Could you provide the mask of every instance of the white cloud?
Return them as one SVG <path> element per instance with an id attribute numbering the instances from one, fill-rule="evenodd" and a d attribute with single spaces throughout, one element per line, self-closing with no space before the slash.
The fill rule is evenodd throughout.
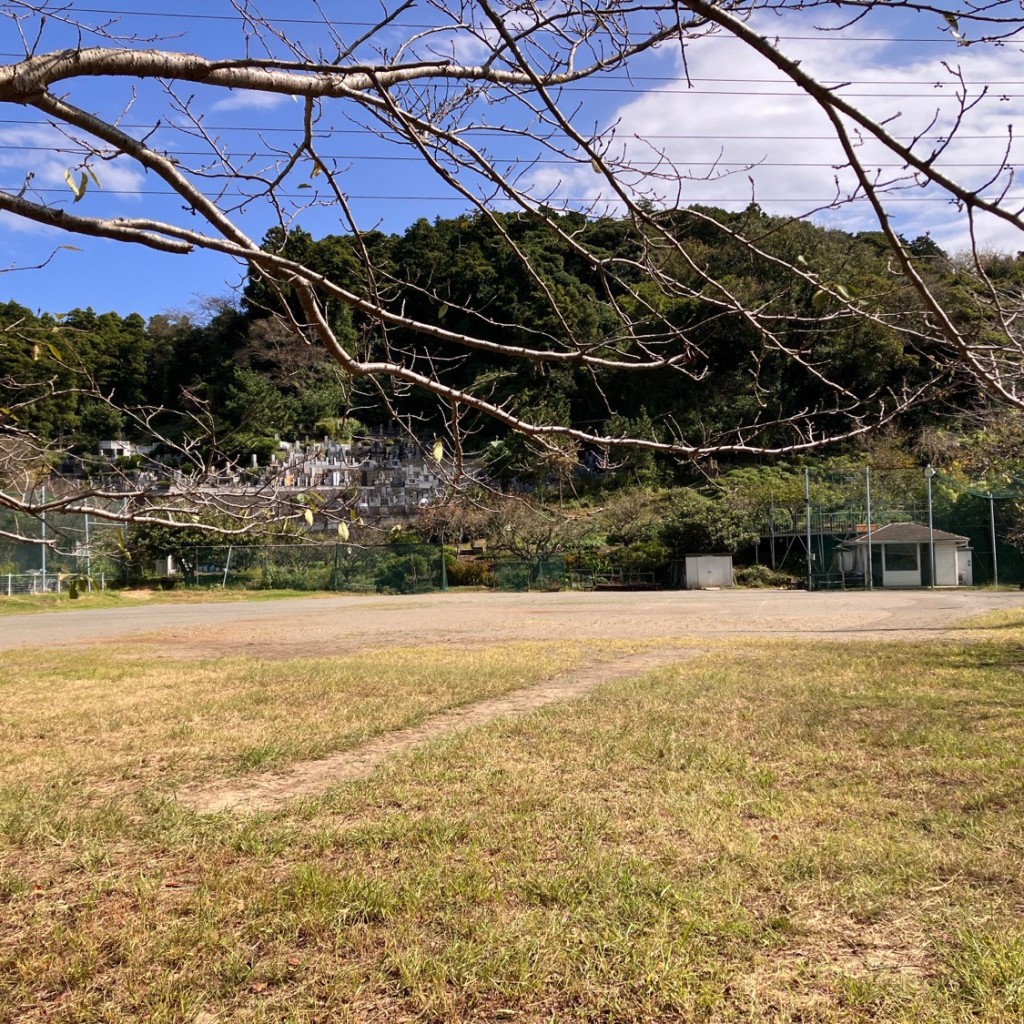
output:
<path id="1" fill-rule="evenodd" d="M 65 179 L 67 171 L 77 174 L 86 153 L 57 130 L 46 126 L 27 126 L 0 130 L 0 166 L 3 170 L 4 184 L 16 190 L 31 175 L 28 196 L 33 188 L 57 190 L 57 194 L 47 191 L 48 202 L 64 197 L 61 193 L 71 194 Z M 100 183 L 100 190 L 114 198 L 137 199 L 144 182 L 144 176 L 128 158 L 118 157 L 111 160 L 92 159 L 89 164 Z M 95 190 L 95 185 L 90 181 L 88 188 Z"/>
<path id="2" fill-rule="evenodd" d="M 37 236 L 50 239 L 66 236 L 63 229 L 40 223 L 18 216 L 5 216 L 0 222 L 6 234 L 15 235 Z M 16 257 L 12 262 L 19 262 L 21 254 L 14 250 Z M 0 257 L 0 263 L 6 266 L 5 257 Z"/>
<path id="3" fill-rule="evenodd" d="M 801 93 L 770 64 L 738 41 L 713 36 L 686 47 L 688 84 L 677 61 L 677 79 L 644 92 L 615 110 L 604 138 L 609 158 L 646 166 L 645 173 L 626 178 L 633 190 L 669 204 L 709 203 L 739 209 L 754 198 L 769 212 L 801 216 L 850 191 L 855 183 L 833 129 L 816 102 Z M 938 57 L 913 55 L 884 37 L 854 41 L 825 35 L 787 44 L 804 69 L 830 83 L 850 82 L 841 92 L 870 116 L 885 122 L 890 133 L 908 140 L 918 134 L 947 138 L 957 118 L 956 80 Z M 1024 124 L 1024 99 L 1017 85 L 996 85 L 963 118 L 955 135 L 935 164 L 962 185 L 981 186 L 1001 164 L 1024 163 L 1024 146 L 1015 142 L 1007 154 L 1008 123 Z M 911 237 L 928 231 L 947 249 L 965 248 L 969 240 L 967 219 L 931 191 L 916 186 L 891 190 L 889 208 L 899 230 Z M 969 83 L 996 83 L 1019 79 L 1019 55 L 1012 49 L 945 48 L 946 61 Z M 533 178 L 537 195 L 552 190 L 558 195 L 602 202 L 613 195 L 588 163 L 567 170 L 540 170 Z M 873 140 L 857 144 L 872 173 L 884 181 L 908 182 L 898 159 Z M 1011 226 L 987 216 L 976 225 L 983 243 L 997 248 L 1024 249 L 1024 236 Z M 856 231 L 878 227 L 868 206 L 860 202 L 818 216 L 824 221 Z M 1011 184 L 1010 195 L 1024 196 L 1023 182 Z M 914 151 L 929 154 L 933 144 L 921 141 Z M 973 84 L 967 89 L 972 98 L 982 91 Z M 1005 171 L 998 184 L 1011 183 Z"/>
<path id="4" fill-rule="evenodd" d="M 214 102 L 211 106 L 211 111 L 219 112 L 243 110 L 267 110 L 276 108 L 290 97 L 281 94 L 242 90 L 231 90 L 227 96 Z"/>

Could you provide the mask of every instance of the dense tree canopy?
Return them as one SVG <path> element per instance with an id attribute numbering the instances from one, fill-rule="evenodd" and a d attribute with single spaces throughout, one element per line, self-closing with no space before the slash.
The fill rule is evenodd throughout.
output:
<path id="1" fill-rule="evenodd" d="M 858 437 L 889 423 L 987 399 L 1024 409 L 1020 258 L 989 255 L 979 225 L 1024 230 L 1024 212 L 1013 195 L 1013 129 L 988 138 L 978 163 L 956 163 L 961 137 L 988 109 L 988 83 L 972 81 L 956 61 L 939 62 L 942 109 L 909 119 L 828 78 L 828 64 L 805 61 L 765 20 L 769 15 L 828 39 L 866 18 L 893 33 L 919 23 L 955 53 L 997 52 L 1022 32 L 1017 5 L 1001 0 L 964 10 L 943 0 L 910 6 L 866 1 L 609 3 L 565 0 L 552 4 L 400 0 L 356 31 L 313 6 L 315 17 L 278 23 L 252 3 L 231 4 L 238 39 L 217 55 L 176 50 L 172 40 L 143 38 L 71 5 L 22 2 L 5 12 L 25 51 L 0 68 L 0 103 L 42 119 L 66 167 L 61 199 L 27 173 L 22 184 L 0 189 L 0 210 L 38 225 L 187 258 L 198 250 L 240 263 L 248 277 L 242 301 L 201 323 L 170 317 L 150 325 L 83 312 L 26 318 L 9 308 L 3 338 L 10 398 L 0 409 L 0 429 L 10 438 L 84 446 L 105 432 L 155 432 L 198 471 L 223 457 L 263 453 L 273 432 L 310 433 L 354 414 L 369 425 L 386 421 L 448 437 L 448 451 L 491 450 L 512 474 L 533 456 L 561 476 L 578 460 L 625 464 L 628 450 L 692 461 L 794 456 Z M 754 161 L 702 163 L 612 116 L 588 120 L 587 95 L 672 58 L 674 90 L 699 105 L 688 63 L 707 40 L 725 40 L 801 102 L 826 142 L 833 192 L 777 217 L 759 207 Z M 340 130 L 395 151 L 467 211 L 390 233 L 354 201 L 347 162 L 329 144 Z M 967 255 L 951 259 L 927 236 L 902 237 L 898 204 L 923 192 L 959 217 Z M 259 133 L 224 136 L 209 127 L 204 111 L 242 102 L 267 111 L 290 97 L 287 132 L 272 144 Z M 161 212 L 112 210 L 101 197 L 104 174 L 132 173 L 174 199 Z M 730 179 L 750 194 L 746 209 L 690 199 L 690 184 Z M 317 238 L 302 225 L 329 209 L 337 230 Z M 124 116 L 146 90 L 142 123 Z M 819 213 L 856 233 L 815 225 Z"/>
<path id="2" fill-rule="evenodd" d="M 874 235 L 854 235 L 773 217 L 753 208 L 737 216 L 713 210 L 714 220 L 760 233 L 764 255 L 755 260 L 718 228 L 696 231 L 685 217 L 675 229 L 683 253 L 704 259 L 715 277 L 788 324 L 783 347 L 801 353 L 802 363 L 787 358 L 784 350 L 765 354 L 742 317 L 695 298 L 662 299 L 659 314 L 685 332 L 704 363 L 700 377 L 651 378 L 612 372 L 599 381 L 587 367 L 508 362 L 490 350 L 464 352 L 456 345 L 395 328 L 390 346 L 434 361 L 438 380 L 501 406 L 516 401 L 538 420 L 603 435 L 646 437 L 668 442 L 676 432 L 724 437 L 742 413 L 749 423 L 761 417 L 763 439 L 784 445 L 788 421 L 807 410 L 820 433 L 830 430 L 836 384 L 852 394 L 910 394 L 932 382 L 937 355 L 903 327 L 901 282 L 888 273 L 885 251 Z M 277 437 L 320 436 L 356 413 L 369 428 L 380 427 L 398 412 L 422 432 L 443 432 L 446 416 L 422 396 L 389 394 L 382 404 L 315 347 L 294 345 L 279 323 L 291 293 L 269 289 L 258 274 L 248 283 L 240 309 L 222 304 L 206 318 L 160 316 L 145 325 L 139 316 L 74 310 L 65 315 L 35 314 L 12 302 L 0 309 L 0 374 L 10 388 L 12 414 L 21 428 L 83 454 L 94 454 L 98 439 L 120 437 L 146 442 L 153 421 L 143 410 L 162 410 L 158 422 L 168 433 L 196 428 L 195 409 L 209 409 L 210 443 L 225 457 L 257 454 L 264 463 Z M 460 334 L 474 332 L 498 345 L 536 346 L 557 329 L 544 302 L 544 289 L 560 288 L 575 319 L 573 331 L 597 345 L 614 318 L 611 297 L 567 242 L 556 243 L 524 214 L 497 218 L 480 216 L 416 222 L 401 235 L 375 235 L 378 271 L 393 282 L 394 302 L 415 319 L 433 318 Z M 264 243 L 353 289 L 360 287 L 352 235 L 314 239 L 299 229 L 286 234 L 275 229 Z M 869 319 L 838 316 L 810 285 L 780 278 L 775 259 L 800 257 L 849 291 L 893 308 L 892 316 Z M 503 426 L 481 418 L 475 426 L 474 450 L 488 453 L 496 477 L 528 475 L 531 451 Z M 570 230 L 591 244 L 622 254 L 642 244 L 627 220 L 577 218 Z M 332 314 L 335 332 L 356 338 L 373 359 L 382 345 L 371 318 L 340 305 Z M 916 425 L 953 413 L 975 394 L 952 387 L 941 404 L 933 387 L 928 408 L 911 405 L 901 414 L 905 424 Z M 921 270 L 950 293 L 967 288 L 954 262 L 931 244 Z M 999 278 L 1019 288 L 1024 280 L 1024 260 L 994 259 Z M 643 473 L 649 457 L 620 452 L 604 464 Z M 499 242 L 502 231 L 531 254 L 532 275 Z M 819 364 L 829 367 L 829 382 L 807 369 Z M 633 287 L 639 293 L 649 285 L 638 272 Z M 504 465 L 487 445 L 499 441 Z"/>

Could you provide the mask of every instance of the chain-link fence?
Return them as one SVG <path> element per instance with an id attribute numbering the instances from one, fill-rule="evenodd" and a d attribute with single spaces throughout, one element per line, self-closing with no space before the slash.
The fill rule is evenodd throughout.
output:
<path id="1" fill-rule="evenodd" d="M 9 512 L 0 513 L 0 526 L 9 536 L 0 538 L 0 578 L 7 575 L 38 579 L 40 588 L 45 577 L 49 593 L 58 575 L 73 575 L 97 580 L 101 577 L 115 583 L 119 574 L 117 554 L 119 546 L 115 538 L 122 536 L 126 528 L 117 522 L 83 514 L 52 511 L 40 518 Z M 14 540 L 15 535 L 27 540 Z M 0 595 L 7 592 L 0 586 Z"/>
<path id="2" fill-rule="evenodd" d="M 785 488 L 762 504 L 761 538 L 755 550 L 755 561 L 802 575 L 807 574 L 808 554 L 815 575 L 827 576 L 840 546 L 852 537 L 895 523 L 914 523 L 968 538 L 973 557 L 973 584 L 1024 584 L 1024 559 L 1015 539 L 1024 521 L 1024 488 L 995 490 L 936 471 L 928 473 L 922 468 L 838 470 L 810 470 L 802 477 L 791 475 Z"/>
<path id="3" fill-rule="evenodd" d="M 183 554 L 189 561 L 180 567 L 183 581 L 198 586 L 242 587 L 252 589 L 287 589 L 307 591 L 340 591 L 360 593 L 418 593 L 442 589 L 442 550 L 436 546 L 421 544 L 400 544 L 375 547 L 339 544 L 258 545 L 197 547 Z"/>
<path id="4" fill-rule="evenodd" d="M 741 563 L 765 565 L 811 583 L 832 573 L 841 547 L 852 539 L 892 523 L 917 523 L 968 538 L 973 558 L 973 584 L 1024 584 L 1024 482 L 971 483 L 939 471 L 927 476 L 922 468 L 811 469 L 805 473 L 780 471 L 775 479 L 751 476 L 747 489 L 730 484 L 730 497 L 755 517 L 760 536 L 756 544 L 741 553 Z M 4 576 L 8 574 L 11 593 L 51 592 L 60 574 L 96 579 L 102 576 L 113 586 L 163 580 L 166 586 L 179 581 L 192 585 L 390 593 L 429 591 L 443 587 L 441 551 L 433 545 L 387 545 L 370 549 L 349 544 L 227 545 L 177 550 L 177 566 L 133 556 L 137 527 L 93 516 L 56 512 L 37 518 L 2 511 L 0 526 L 9 536 L 0 540 L 0 597 L 6 592 Z M 494 586 L 505 591 L 542 590 L 596 584 L 567 575 L 562 556 L 537 556 L 524 560 L 499 562 L 494 569 Z"/>
<path id="5" fill-rule="evenodd" d="M 539 591 L 549 591 L 563 589 L 566 584 L 566 573 L 564 555 L 540 555 L 527 560 L 506 561 L 496 564 L 494 568 L 495 585 L 498 590 L 512 592 Z"/>
<path id="6" fill-rule="evenodd" d="M 92 579 L 57 571 L 36 571 L 27 573 L 10 573 L 0 574 L 0 596 L 55 594 L 59 595 L 70 592 L 73 588 L 77 593 L 106 589 L 106 577 L 102 573 Z"/>
<path id="7" fill-rule="evenodd" d="M 0 540 L 0 594 L 55 592 L 60 577 L 74 576 L 115 586 L 144 585 L 158 580 L 168 587 L 180 581 L 186 585 L 388 593 L 412 593 L 441 589 L 443 580 L 441 548 L 426 544 L 398 544 L 370 547 L 337 543 L 304 543 L 273 545 L 174 546 L 174 558 L 148 559 L 134 553 L 134 526 L 77 514 L 49 512 L 43 519 L 7 513 L 0 516 L 0 527 L 27 540 Z"/>

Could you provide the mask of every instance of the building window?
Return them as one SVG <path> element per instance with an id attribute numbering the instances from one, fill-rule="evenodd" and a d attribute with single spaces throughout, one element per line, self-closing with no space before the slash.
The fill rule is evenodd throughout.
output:
<path id="1" fill-rule="evenodd" d="M 889 572 L 915 572 L 919 570 L 918 555 L 918 544 L 899 543 L 895 544 L 884 544 L 884 569 Z"/>

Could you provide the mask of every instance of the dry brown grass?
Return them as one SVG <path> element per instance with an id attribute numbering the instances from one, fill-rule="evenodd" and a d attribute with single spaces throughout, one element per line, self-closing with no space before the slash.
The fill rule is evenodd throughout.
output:
<path id="1" fill-rule="evenodd" d="M 357 746 L 368 738 L 412 725 L 435 712 L 495 696 L 578 667 L 585 657 L 611 657 L 628 645 L 596 645 L 587 655 L 582 645 L 531 644 L 450 651 L 440 648 L 401 648 L 360 652 L 346 658 L 272 660 L 238 657 L 177 662 L 165 654 L 155 657 L 137 644 L 97 651 L 36 650 L 7 652 L 2 690 L 5 732 L 0 767 L 6 777 L 33 787 L 46 787 L 73 776 L 79 786 L 104 792 L 166 794 L 189 782 L 272 768 Z"/>
<path id="2" fill-rule="evenodd" d="M 374 731 L 394 709 L 367 685 L 377 659 L 266 665 L 239 662 L 161 667 L 116 652 L 89 672 L 71 656 L 22 664 L 26 675 L 0 689 L 8 758 L 0 804 L 0 1004 L 11 1021 L 468 1021 L 975 1022 L 1012 1022 L 1024 1016 L 1024 798 L 1021 623 L 965 634 L 971 645 L 767 643 L 709 650 L 702 656 L 514 721 L 500 720 L 397 757 L 371 778 L 257 818 L 193 815 L 167 796 L 182 781 L 262 768 L 268 761 L 244 753 L 274 745 L 278 764 Z M 557 654 L 535 645 L 469 652 L 381 652 L 378 679 L 390 679 L 403 700 L 468 700 L 476 689 L 500 689 L 554 667 Z M 575 663 L 579 650 L 565 652 L 559 670 Z"/>

